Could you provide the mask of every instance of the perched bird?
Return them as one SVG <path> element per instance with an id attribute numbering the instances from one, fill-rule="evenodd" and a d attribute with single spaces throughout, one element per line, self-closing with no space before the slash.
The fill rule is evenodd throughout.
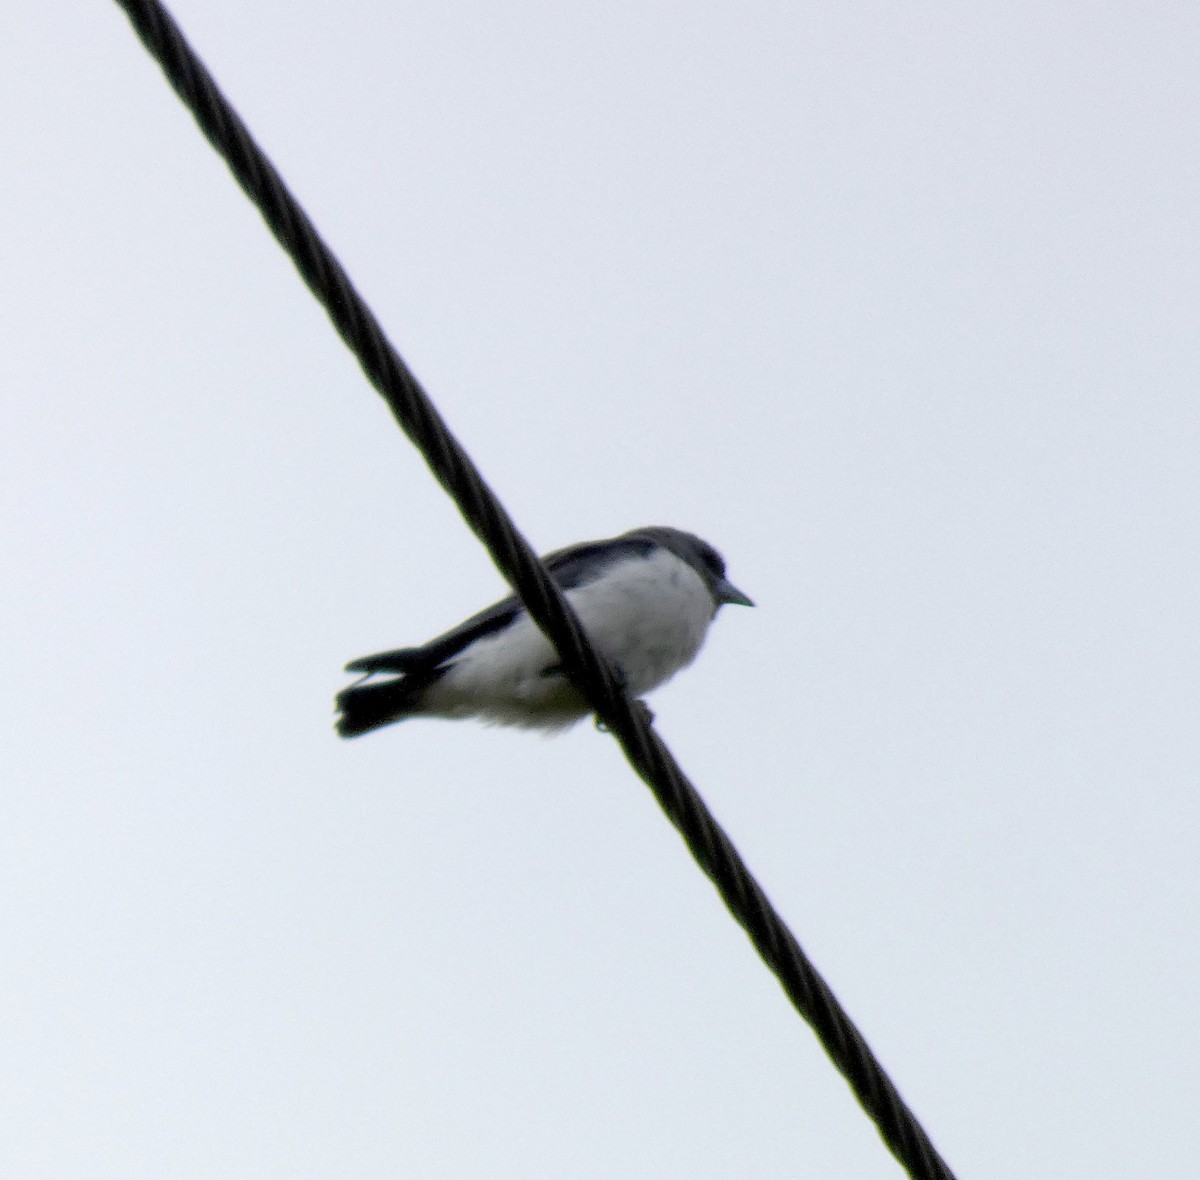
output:
<path id="1" fill-rule="evenodd" d="M 477 718 L 489 723 L 555 730 L 568 726 L 587 716 L 590 707 L 561 671 L 556 652 L 516 598 L 511 595 L 423 646 L 385 652 L 354 660 L 345 669 L 365 676 L 339 694 L 337 731 L 350 738 L 410 717 Z M 632 696 L 638 697 L 659 686 L 694 659 L 721 604 L 754 604 L 726 579 L 723 559 L 711 546 L 694 535 L 668 527 L 644 527 L 611 539 L 578 544 L 547 555 L 543 560 L 599 650 L 614 663 Z"/>

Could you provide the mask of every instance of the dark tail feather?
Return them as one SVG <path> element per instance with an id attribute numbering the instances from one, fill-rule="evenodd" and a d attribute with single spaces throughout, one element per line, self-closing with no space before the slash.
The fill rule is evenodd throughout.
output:
<path id="1" fill-rule="evenodd" d="M 417 678 L 403 678 L 374 683 L 358 683 L 344 690 L 337 696 L 336 701 L 340 713 L 336 725 L 337 731 L 342 738 L 354 737 L 404 719 L 419 712 L 422 693 L 432 681 L 427 677 Z"/>
<path id="2" fill-rule="evenodd" d="M 423 648 L 407 648 L 378 653 L 354 660 L 345 666 L 346 671 L 366 673 L 394 673 L 398 674 L 412 672 L 423 668 L 428 669 L 437 660 L 431 660 Z"/>

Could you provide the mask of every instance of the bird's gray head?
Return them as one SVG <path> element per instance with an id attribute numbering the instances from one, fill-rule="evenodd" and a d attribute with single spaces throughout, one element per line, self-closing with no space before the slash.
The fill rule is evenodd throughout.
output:
<path id="1" fill-rule="evenodd" d="M 726 578 L 724 560 L 712 546 L 700 538 L 688 532 L 664 526 L 649 526 L 631 531 L 628 536 L 644 537 L 669 550 L 692 567 L 700 576 L 714 599 L 716 609 L 723 604 L 754 605 L 753 601 Z"/>

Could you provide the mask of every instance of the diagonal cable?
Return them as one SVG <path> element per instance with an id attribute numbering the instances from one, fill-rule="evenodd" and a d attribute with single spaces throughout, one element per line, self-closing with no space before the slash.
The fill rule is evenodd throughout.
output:
<path id="1" fill-rule="evenodd" d="M 403 429 L 537 623 L 557 648 L 564 668 L 606 727 L 616 736 L 632 766 L 648 786 L 729 909 L 846 1080 L 895 1157 L 914 1180 L 955 1180 L 949 1169 L 844 1010 L 761 889 L 729 839 L 650 724 L 644 708 L 629 699 L 609 663 L 591 646 L 574 612 L 408 368 L 328 247 L 158 0 L 118 0 L 144 44 L 289 256 Z"/>

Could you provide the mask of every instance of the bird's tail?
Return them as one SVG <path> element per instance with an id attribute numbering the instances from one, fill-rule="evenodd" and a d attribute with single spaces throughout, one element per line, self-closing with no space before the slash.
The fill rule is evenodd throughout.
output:
<path id="1" fill-rule="evenodd" d="M 429 677 L 402 677 L 375 683 L 357 683 L 342 691 L 336 698 L 339 714 L 336 724 L 337 731 L 342 738 L 355 737 L 421 712 L 421 697 L 431 681 Z"/>

